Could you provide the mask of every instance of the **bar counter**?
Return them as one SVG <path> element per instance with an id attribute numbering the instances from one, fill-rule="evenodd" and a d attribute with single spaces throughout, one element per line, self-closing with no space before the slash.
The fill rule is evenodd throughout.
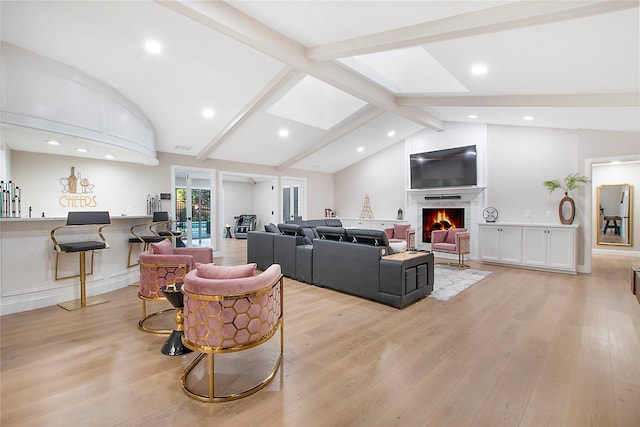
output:
<path id="1" fill-rule="evenodd" d="M 0 288 L 1 294 L 0 311 L 1 315 L 25 311 L 57 304 L 63 302 L 78 299 L 80 295 L 79 277 L 76 277 L 55 281 L 55 265 L 56 253 L 50 236 L 51 230 L 66 223 L 66 218 L 39 218 L 0 218 Z M 150 216 L 111 216 L 111 224 L 104 229 L 104 234 L 111 248 L 95 252 L 94 273 L 87 276 L 87 296 L 95 296 L 136 283 L 139 279 L 138 266 L 127 268 L 128 240 L 130 236 L 130 228 L 134 225 L 152 221 Z M 78 255 L 74 253 L 60 255 L 60 275 L 78 274 Z M 88 253 L 87 258 L 88 267 L 91 257 Z"/>

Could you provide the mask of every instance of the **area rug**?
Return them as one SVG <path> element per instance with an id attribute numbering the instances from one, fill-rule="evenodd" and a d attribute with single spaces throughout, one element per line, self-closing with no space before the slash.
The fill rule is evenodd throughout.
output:
<path id="1" fill-rule="evenodd" d="M 441 301 L 446 301 L 457 295 L 480 281 L 490 275 L 491 271 L 486 271 L 471 269 L 460 270 L 455 266 L 436 264 L 434 267 L 434 290 L 428 297 Z"/>

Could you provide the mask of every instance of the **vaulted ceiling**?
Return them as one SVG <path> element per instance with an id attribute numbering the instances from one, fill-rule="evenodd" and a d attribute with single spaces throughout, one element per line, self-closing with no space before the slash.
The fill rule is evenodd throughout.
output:
<path id="1" fill-rule="evenodd" d="M 334 173 L 423 129 L 442 130 L 449 121 L 577 129 L 594 129 L 640 132 L 639 1 L 439 1 L 0 1 L 2 40 L 79 69 L 109 85 L 140 107 L 156 129 L 157 151 L 271 166 L 281 170 L 291 168 Z M 47 147 L 36 132 L 3 127 L 2 138 L 11 149 L 68 154 L 63 147 Z M 145 50 L 147 40 L 159 41 L 163 49 L 154 55 Z M 471 70 L 474 65 L 485 65 L 486 74 L 474 74 Z M 201 115 L 204 108 L 213 110 L 213 118 Z"/>

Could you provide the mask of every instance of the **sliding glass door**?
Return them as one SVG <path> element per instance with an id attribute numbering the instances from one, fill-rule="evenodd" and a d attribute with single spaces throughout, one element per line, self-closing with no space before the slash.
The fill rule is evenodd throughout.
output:
<path id="1" fill-rule="evenodd" d="M 212 208 L 211 175 L 210 171 L 201 170 L 175 169 L 174 174 L 175 216 L 179 229 L 184 232 L 187 247 L 195 246 L 211 247 L 213 237 L 211 232 Z"/>

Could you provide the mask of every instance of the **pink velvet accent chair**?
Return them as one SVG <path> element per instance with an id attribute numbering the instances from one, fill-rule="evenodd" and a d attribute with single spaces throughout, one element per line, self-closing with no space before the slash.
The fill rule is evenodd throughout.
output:
<path id="1" fill-rule="evenodd" d="M 458 263 L 457 265 L 459 269 L 469 268 L 469 266 L 464 263 L 464 255 L 470 253 L 470 235 L 466 228 L 451 228 L 447 230 L 433 230 L 431 236 L 431 251 L 458 255 Z"/>
<path id="2" fill-rule="evenodd" d="M 406 250 L 411 250 L 415 249 L 415 229 L 412 229 L 409 224 L 394 224 L 394 226 L 389 228 L 384 229 L 390 244 L 393 243 L 400 243 L 404 242 Z"/>
<path id="3" fill-rule="evenodd" d="M 227 267 L 223 266 L 200 266 L 186 275 L 182 290 L 184 297 L 184 331 L 183 342 L 186 347 L 200 353 L 185 369 L 181 378 L 181 383 L 184 393 L 197 400 L 208 402 L 223 402 L 245 397 L 254 393 L 268 385 L 274 377 L 282 361 L 284 348 L 283 333 L 283 277 L 279 264 L 273 264 L 260 274 L 254 274 L 256 264 L 248 264 L 244 266 Z M 269 374 L 257 373 L 251 368 L 233 375 L 234 381 L 240 380 L 244 385 L 241 391 L 223 392 L 219 389 L 228 388 L 227 384 L 219 385 L 216 392 L 215 382 L 214 355 L 247 350 L 265 343 L 280 329 L 279 353 Z M 196 392 L 197 380 L 202 375 L 196 375 L 190 380 L 190 373 L 208 354 L 204 378 L 207 378 L 207 392 Z M 254 384 L 258 383 L 247 388 L 246 384 Z"/>
<path id="4" fill-rule="evenodd" d="M 153 328 L 145 326 L 145 322 L 152 317 L 174 309 L 170 308 L 147 314 L 147 302 L 167 301 L 160 289 L 163 287 L 183 282 L 185 275 L 196 266 L 196 263 L 211 263 L 213 259 L 213 248 L 188 248 L 182 247 L 174 248 L 169 240 L 165 239 L 161 242 L 150 244 L 149 249 L 141 253 L 139 259 L 140 280 L 138 297 L 142 300 L 142 316 L 138 324 L 140 329 L 146 332 L 162 334 L 170 334 L 173 329 L 165 329 Z"/>

